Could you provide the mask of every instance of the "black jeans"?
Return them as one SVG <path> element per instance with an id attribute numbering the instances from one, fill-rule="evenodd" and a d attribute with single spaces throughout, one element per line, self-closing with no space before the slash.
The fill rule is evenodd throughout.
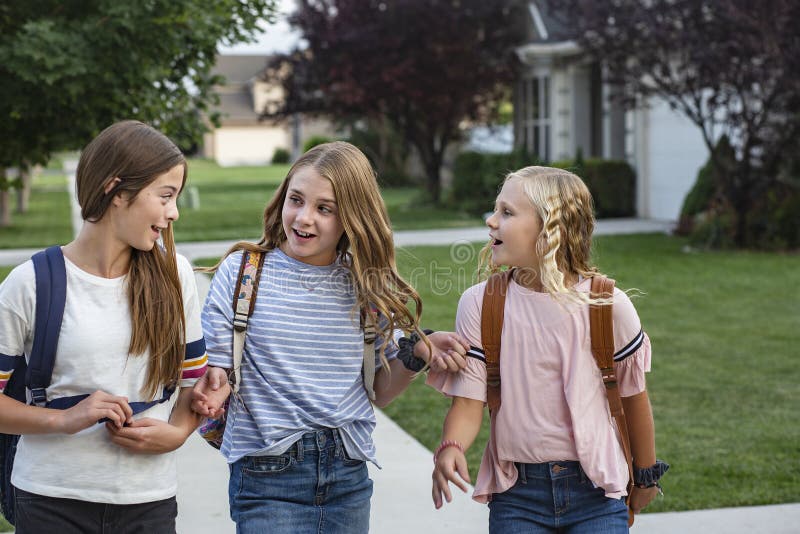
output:
<path id="1" fill-rule="evenodd" d="M 175 523 L 177 513 L 177 503 L 175 497 L 147 503 L 122 505 L 89 502 L 79 500 L 49 497 L 31 493 L 15 488 L 15 498 L 16 534 L 39 534 L 49 532 L 64 534 L 176 534 Z"/>

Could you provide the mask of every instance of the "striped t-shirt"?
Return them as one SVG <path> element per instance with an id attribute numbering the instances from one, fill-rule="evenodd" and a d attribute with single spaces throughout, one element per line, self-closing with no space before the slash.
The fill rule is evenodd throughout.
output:
<path id="1" fill-rule="evenodd" d="M 375 449 L 371 435 L 375 425 L 375 415 L 362 383 L 363 339 L 350 270 L 337 263 L 327 266 L 312 266 L 290 258 L 278 248 L 266 254 L 253 314 L 248 323 L 242 360 L 240 398 L 231 403 L 221 451 L 230 464 L 247 455 L 275 455 L 283 453 L 305 432 L 326 427 L 340 429 L 348 455 L 352 458 L 375 461 Z M 213 278 L 202 314 L 202 322 L 210 365 L 225 368 L 232 367 L 233 299 L 242 253 L 238 252 L 226 257 Z M 396 357 L 397 343 L 390 343 L 385 356 L 390 360 Z M 379 337 L 375 347 L 379 349 L 382 341 Z M 376 366 L 380 366 L 376 351 Z M 396 331 L 395 339 L 403 333 Z"/>

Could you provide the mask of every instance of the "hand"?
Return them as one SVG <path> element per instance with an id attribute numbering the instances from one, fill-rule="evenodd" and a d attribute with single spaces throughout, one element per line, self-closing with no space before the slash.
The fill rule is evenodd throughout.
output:
<path id="1" fill-rule="evenodd" d="M 112 442 L 134 453 L 151 454 L 159 454 L 173 451 L 181 446 L 188 436 L 185 432 L 165 421 L 149 418 L 143 418 L 132 422 L 128 427 L 119 428 L 107 423 L 106 427 L 110 433 Z"/>
<path id="2" fill-rule="evenodd" d="M 414 355 L 426 361 L 432 370 L 437 371 L 441 371 L 458 372 L 466 367 L 466 353 L 469 348 L 469 343 L 462 337 L 453 332 L 434 332 L 428 336 L 433 350 L 431 355 L 425 343 L 421 340 L 416 343 L 414 347 Z"/>
<path id="3" fill-rule="evenodd" d="M 227 373 L 223 368 L 209 367 L 204 375 L 198 380 L 193 389 L 192 394 L 192 402 L 191 407 L 193 411 L 201 415 L 211 418 L 220 418 L 224 413 L 224 409 L 223 405 L 230 394 L 231 389 L 227 377 Z"/>
<path id="4" fill-rule="evenodd" d="M 659 488 L 655 486 L 647 488 L 640 488 L 636 486 L 633 486 L 629 502 L 630 503 L 630 507 L 635 514 L 640 513 L 659 493 Z"/>
<path id="5" fill-rule="evenodd" d="M 465 456 L 457 447 L 448 447 L 440 451 L 432 475 L 433 482 L 432 485 L 432 497 L 436 509 L 439 509 L 443 505 L 442 494 L 447 502 L 452 502 L 452 496 L 448 482 L 455 484 L 462 492 L 466 493 L 468 489 L 467 485 L 470 481 L 467 463 Z"/>
<path id="6" fill-rule="evenodd" d="M 133 413 L 126 397 L 112 395 L 103 391 L 98 390 L 71 408 L 59 412 L 59 430 L 64 433 L 73 434 L 92 426 L 102 419 L 107 418 L 111 421 L 111 425 L 121 429 L 124 424 L 131 422 Z"/>

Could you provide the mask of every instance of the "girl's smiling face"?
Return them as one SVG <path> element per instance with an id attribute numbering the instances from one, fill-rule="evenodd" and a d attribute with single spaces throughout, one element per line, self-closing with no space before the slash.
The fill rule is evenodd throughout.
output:
<path id="1" fill-rule="evenodd" d="M 493 264 L 500 265 L 534 268 L 538 268 L 538 254 L 536 248 L 536 243 L 542 228 L 541 218 L 526 194 L 519 179 L 511 179 L 506 181 L 497 197 L 493 214 L 487 219 L 486 223 L 490 230 L 489 234 L 493 241 L 491 247 Z"/>
<path id="2" fill-rule="evenodd" d="M 177 199 L 183 183 L 184 167 L 181 163 L 160 176 L 140 191 L 132 200 L 128 199 L 126 193 L 119 193 L 114 200 L 115 210 L 112 217 L 116 235 L 119 240 L 127 245 L 142 251 L 151 250 L 160 237 L 162 231 L 179 218 Z"/>
<path id="3" fill-rule="evenodd" d="M 282 211 L 282 223 L 287 239 L 280 247 L 283 252 L 292 258 L 308 264 L 321 266 L 333 264 L 337 256 L 336 248 L 344 232 L 332 184 L 329 180 L 323 177 L 311 166 L 306 166 L 297 170 L 290 181 Z"/>

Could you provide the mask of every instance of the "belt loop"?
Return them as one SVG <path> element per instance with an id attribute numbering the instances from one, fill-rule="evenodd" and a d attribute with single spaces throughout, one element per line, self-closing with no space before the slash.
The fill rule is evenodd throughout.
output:
<path id="1" fill-rule="evenodd" d="M 303 445 L 304 438 L 302 435 L 297 441 L 296 443 L 297 447 L 297 460 L 298 462 L 302 462 L 304 458 L 304 443 Z"/>
<path id="2" fill-rule="evenodd" d="M 517 467 L 518 473 L 518 478 L 522 484 L 527 484 L 527 476 L 525 467 L 525 463 L 515 462 L 515 466 Z"/>

